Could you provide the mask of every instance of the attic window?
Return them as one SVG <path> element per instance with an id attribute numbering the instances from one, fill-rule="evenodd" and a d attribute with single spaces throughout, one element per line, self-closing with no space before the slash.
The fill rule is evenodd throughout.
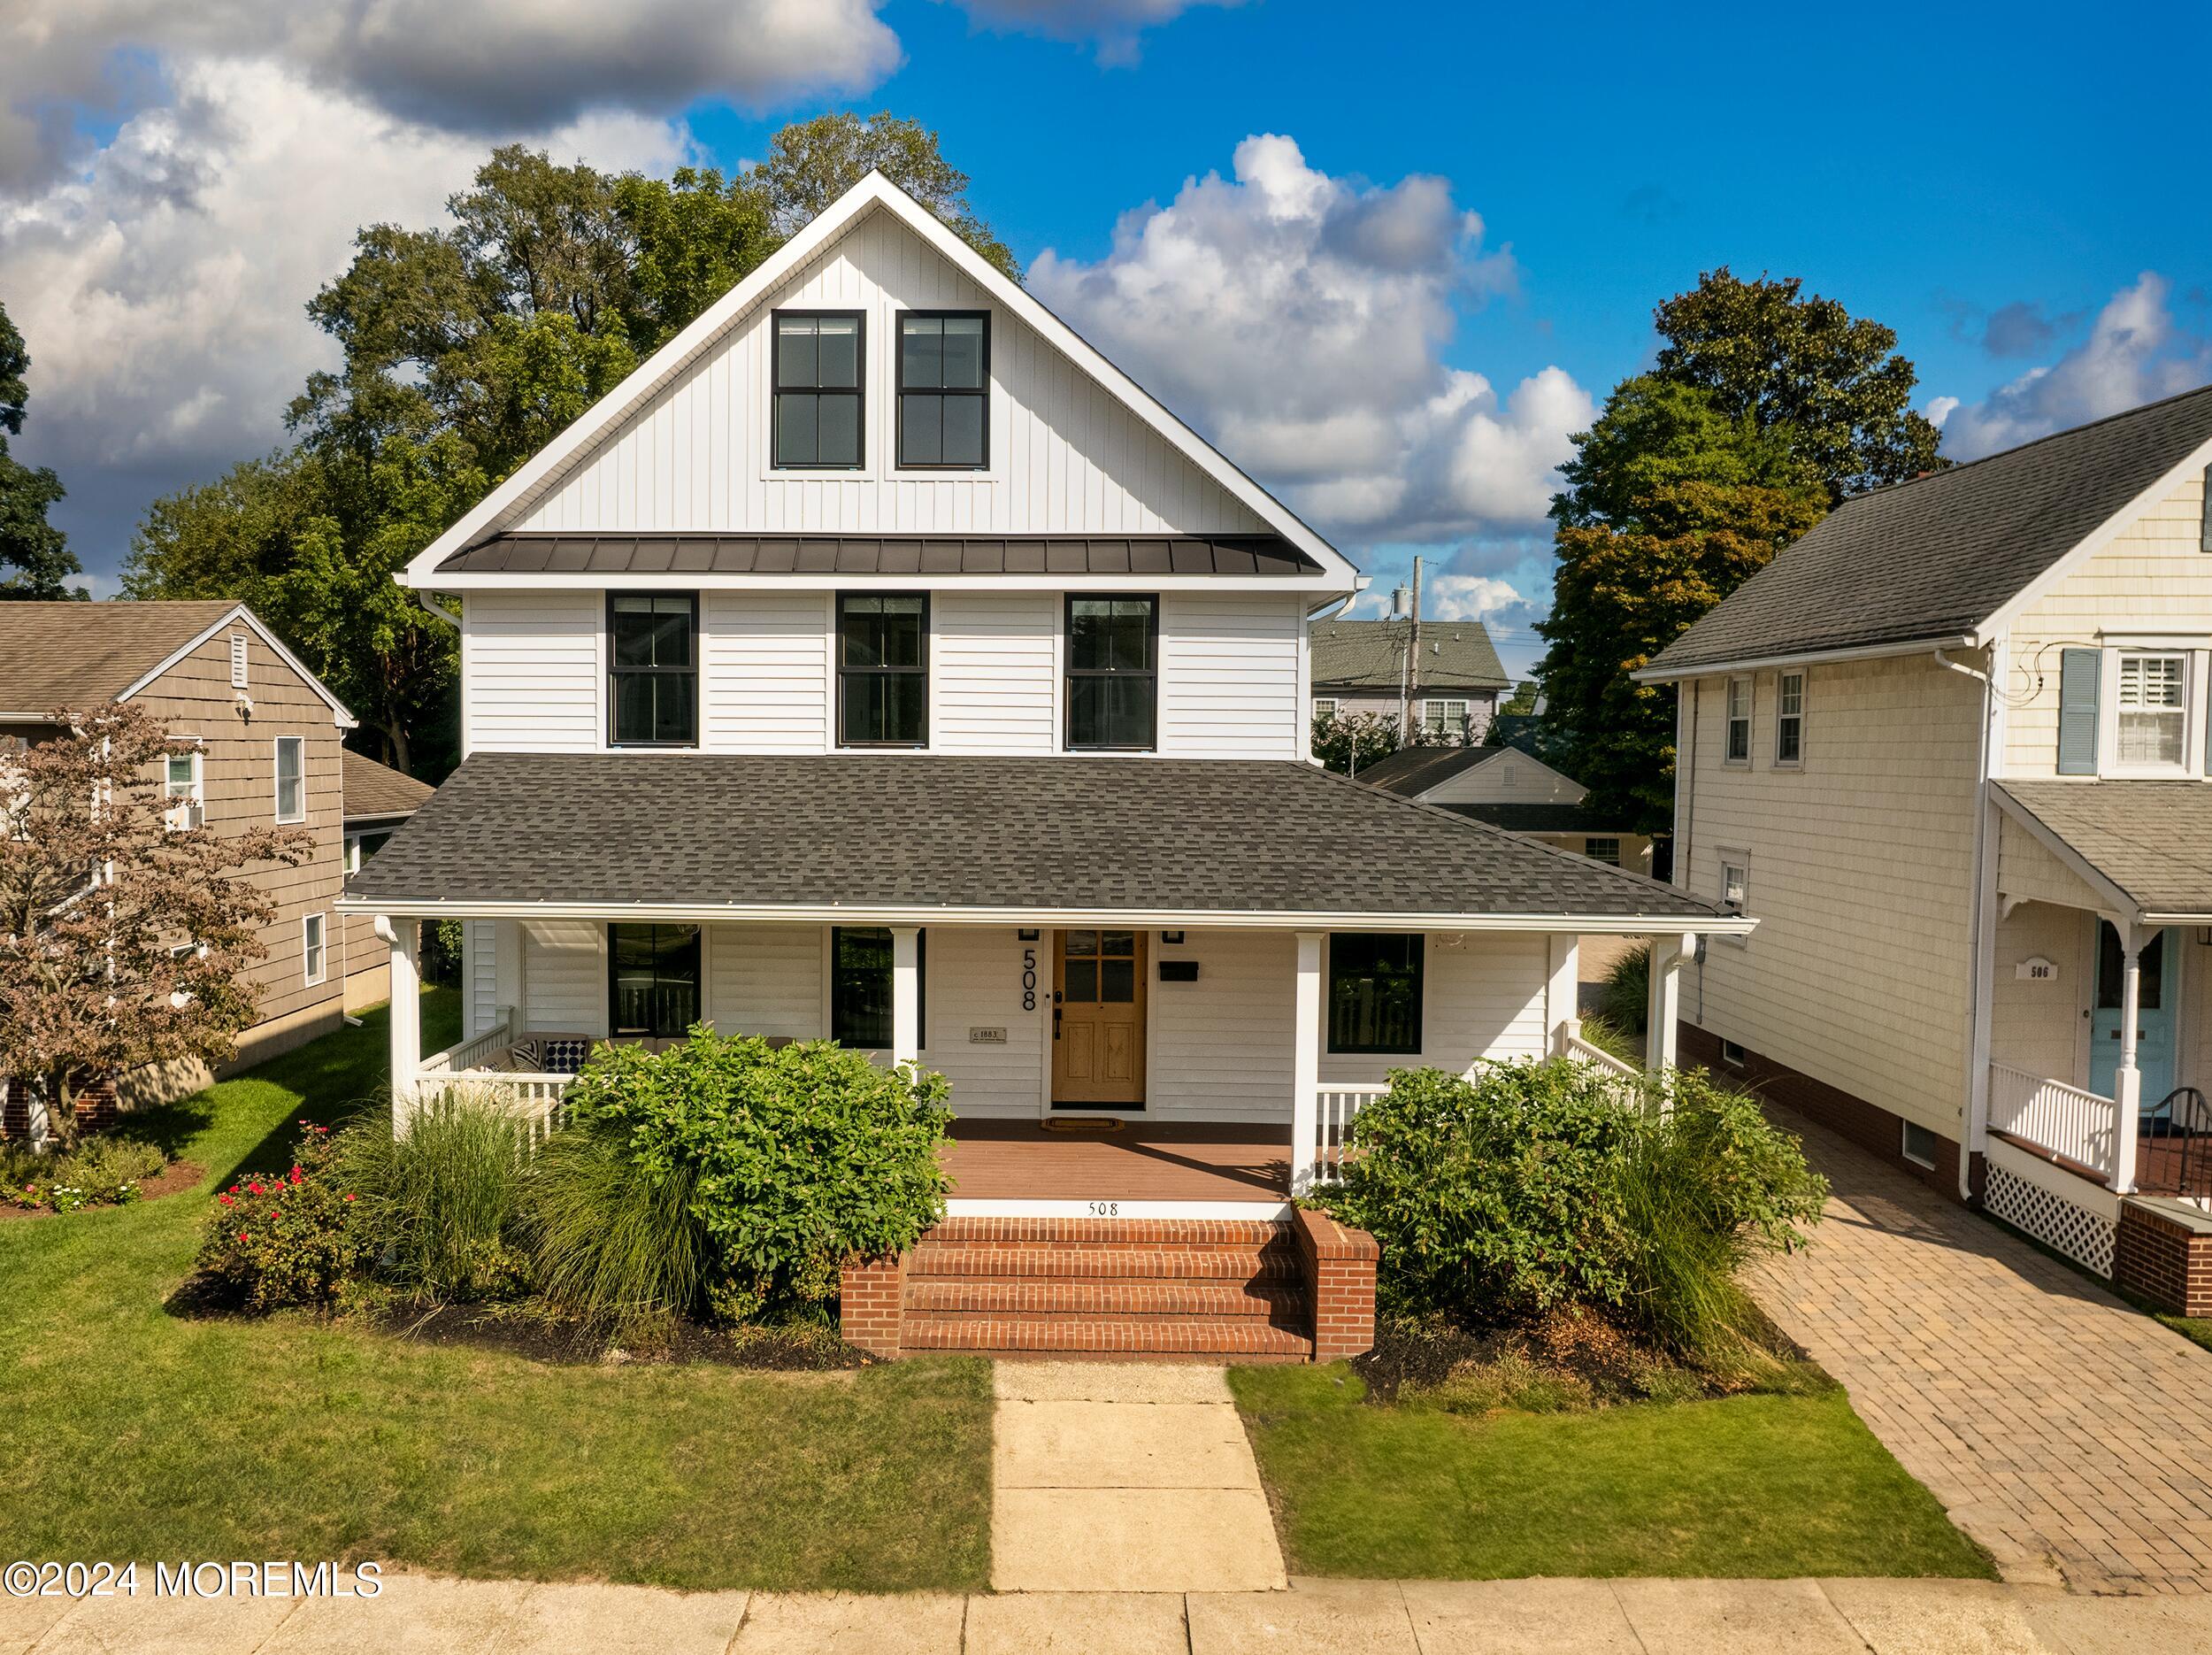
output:
<path id="1" fill-rule="evenodd" d="M 983 312 L 903 312 L 898 319 L 897 464 L 906 469 L 986 469 L 988 462 L 988 316 Z"/>
<path id="2" fill-rule="evenodd" d="M 862 376 L 864 319 L 859 312 L 777 312 L 774 317 L 773 413 L 773 465 L 778 468 L 858 470 L 864 464 Z"/>

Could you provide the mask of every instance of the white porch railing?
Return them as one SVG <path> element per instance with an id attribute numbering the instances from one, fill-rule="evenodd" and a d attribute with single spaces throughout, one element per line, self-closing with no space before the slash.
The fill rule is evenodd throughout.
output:
<path id="1" fill-rule="evenodd" d="M 1568 1034 L 1563 1041 L 1563 1055 L 1594 1065 L 1605 1071 L 1632 1080 L 1640 1080 L 1643 1071 L 1635 1065 L 1624 1060 L 1602 1048 L 1585 1039 L 1579 1034 Z"/>
<path id="2" fill-rule="evenodd" d="M 484 1068 L 504 1058 L 515 1043 L 512 1010 L 503 1008 L 496 1021 L 480 1035 L 440 1052 L 424 1058 L 418 1073 L 425 1078 Z"/>
<path id="3" fill-rule="evenodd" d="M 519 1046 L 525 1055 L 534 1055 L 540 1038 L 518 1034 L 512 1010 L 504 1007 L 494 1025 L 474 1037 L 425 1058 L 419 1066 L 413 1096 L 416 1105 L 438 1096 L 456 1094 L 488 1102 L 519 1120 L 532 1146 L 541 1143 L 562 1124 L 562 1103 L 574 1076 L 568 1073 L 511 1067 Z"/>
<path id="4" fill-rule="evenodd" d="M 1990 1128 L 2023 1140 L 2093 1171 L 2108 1182 L 2115 1174 L 2115 1144 L 2117 1106 L 2114 1099 L 2002 1064 L 1991 1063 L 1987 1122 Z"/>
<path id="5" fill-rule="evenodd" d="M 1385 1095 L 1389 1089 L 1386 1083 L 1323 1083 L 1317 1088 L 1317 1134 L 1312 1178 L 1316 1183 L 1338 1182 L 1353 1120 L 1367 1102 Z"/>

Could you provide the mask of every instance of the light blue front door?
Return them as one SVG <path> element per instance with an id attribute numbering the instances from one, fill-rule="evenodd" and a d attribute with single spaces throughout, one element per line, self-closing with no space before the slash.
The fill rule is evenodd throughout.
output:
<path id="1" fill-rule="evenodd" d="M 2167 927 L 2139 953 L 2138 1066 L 2141 1074 L 2140 1106 L 2147 1111 L 2166 1097 L 2175 1083 L 2177 932 Z M 2120 1052 L 2123 952 L 2116 928 L 2108 921 L 2100 921 L 2097 974 L 2090 1072 L 2092 1089 L 2107 1097 L 2113 1096 Z"/>

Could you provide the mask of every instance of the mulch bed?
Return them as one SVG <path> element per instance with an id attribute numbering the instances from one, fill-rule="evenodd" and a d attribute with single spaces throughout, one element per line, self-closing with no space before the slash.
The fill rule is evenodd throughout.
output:
<path id="1" fill-rule="evenodd" d="M 153 1200 L 194 1189 L 206 1175 L 206 1168 L 188 1161 L 177 1161 L 170 1164 L 160 1173 L 139 1184 L 138 1202 Z M 50 1207 L 25 1208 L 10 1204 L 0 1207 L 0 1220 L 43 1218 L 58 1216 Z M 86 1208 L 80 1211 L 92 1211 L 99 1208 Z"/>

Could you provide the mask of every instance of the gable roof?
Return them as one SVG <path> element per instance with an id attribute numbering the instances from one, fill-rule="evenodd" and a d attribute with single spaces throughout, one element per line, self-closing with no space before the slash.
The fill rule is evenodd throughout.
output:
<path id="1" fill-rule="evenodd" d="M 2173 484 L 2175 475 L 2212 445 L 2212 387 L 2206 387 L 1848 500 L 1668 645 L 1637 678 L 1683 677 L 1692 670 L 1911 643 L 1983 639 L 1985 628 L 2078 548 Z"/>
<path id="2" fill-rule="evenodd" d="M 1448 779 L 1511 750 L 1502 746 L 1406 747 L 1359 771 L 1356 781 L 1407 797 L 1414 797 Z"/>
<path id="3" fill-rule="evenodd" d="M 435 791 L 432 786 L 349 749 L 342 751 L 342 781 L 344 820 L 349 821 L 405 817 L 419 807 Z"/>
<path id="4" fill-rule="evenodd" d="M 357 720 L 319 679 L 242 604 L 225 599 L 134 602 L 0 602 L 0 716 L 42 720 L 57 707 L 82 707 L 133 697 L 179 659 L 221 629 L 242 625 L 258 635 L 332 711 L 339 727 L 352 727 Z"/>
<path id="5" fill-rule="evenodd" d="M 872 170 L 521 466 L 409 563 L 399 581 L 407 586 L 434 586 L 440 566 L 453 553 L 474 545 L 588 455 L 822 250 L 873 211 L 889 212 L 987 294 L 991 301 L 1025 324 L 1273 530 L 1348 589 L 1359 577 L 1356 568 L 1322 537 L 1097 350 L 1032 294 L 987 261 L 927 209 L 879 172 Z"/>
<path id="6" fill-rule="evenodd" d="M 2212 919 L 2212 789 L 2200 781 L 2008 779 L 1993 784 L 1999 803 L 2074 870 L 2124 899 L 2115 906 L 2132 908 L 2151 923 L 2201 923 Z"/>
<path id="7" fill-rule="evenodd" d="M 1317 622 L 1311 629 L 1312 684 L 1317 690 L 1327 688 L 1398 689 L 1410 622 L 1395 619 Z M 1510 685 L 1486 628 L 1479 621 L 1423 621 L 1421 630 L 1421 658 L 1415 673 L 1419 689 L 1502 689 Z"/>

